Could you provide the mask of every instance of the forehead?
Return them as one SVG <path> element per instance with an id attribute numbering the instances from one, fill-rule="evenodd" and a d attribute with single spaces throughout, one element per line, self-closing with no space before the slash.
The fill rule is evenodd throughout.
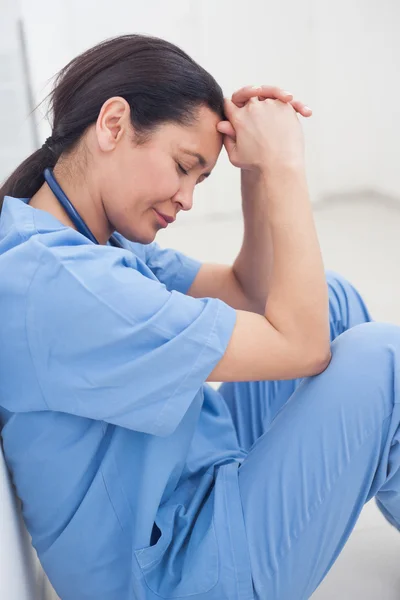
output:
<path id="1" fill-rule="evenodd" d="M 196 120 L 190 125 L 169 124 L 165 126 L 169 129 L 169 141 L 173 150 L 181 152 L 189 151 L 194 154 L 198 154 L 205 158 L 206 164 L 201 166 L 207 168 L 211 168 L 214 166 L 222 147 L 222 137 L 215 127 L 221 119 L 212 111 L 205 107 L 201 107 L 198 112 Z"/>

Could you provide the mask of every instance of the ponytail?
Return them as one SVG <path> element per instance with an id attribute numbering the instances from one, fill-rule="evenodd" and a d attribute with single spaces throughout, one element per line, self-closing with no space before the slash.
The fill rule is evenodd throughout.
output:
<path id="1" fill-rule="evenodd" d="M 0 213 L 2 208 L 4 197 L 9 196 L 24 198 L 31 198 L 40 188 L 44 182 L 43 170 L 47 167 L 54 167 L 57 161 L 57 157 L 51 144 L 52 138 L 48 138 L 41 148 L 37 150 L 22 162 L 17 168 L 6 180 L 0 189 Z"/>

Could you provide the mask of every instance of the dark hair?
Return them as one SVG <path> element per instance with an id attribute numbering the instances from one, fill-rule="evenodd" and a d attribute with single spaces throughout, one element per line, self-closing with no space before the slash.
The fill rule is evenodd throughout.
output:
<path id="1" fill-rule="evenodd" d="M 222 90 L 212 76 L 178 47 L 167 41 L 150 36 L 131 34 L 109 39 L 84 52 L 65 66 L 57 75 L 54 87 L 49 96 L 49 110 L 52 115 L 53 130 L 51 136 L 42 147 L 27 158 L 8 178 L 0 189 L 0 211 L 6 195 L 29 198 L 37 192 L 44 182 L 43 172 L 46 167 L 53 167 L 63 153 L 69 153 L 75 148 L 86 129 L 96 121 L 101 108 L 105 101 L 114 96 L 123 97 L 130 105 L 132 123 L 139 137 L 148 135 L 162 122 L 175 122 L 179 124 L 190 124 L 195 118 L 197 108 L 204 104 L 224 119 Z"/>

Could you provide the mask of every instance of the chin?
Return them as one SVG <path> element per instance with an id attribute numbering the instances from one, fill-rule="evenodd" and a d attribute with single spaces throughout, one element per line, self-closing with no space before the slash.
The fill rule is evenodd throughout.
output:
<path id="1" fill-rule="evenodd" d="M 145 245 L 152 243 L 155 239 L 157 233 L 153 230 L 143 231 L 136 231 L 120 230 L 119 233 L 128 240 L 132 242 L 139 243 Z"/>
<path id="2" fill-rule="evenodd" d="M 139 237 L 136 241 L 141 244 L 146 245 L 151 243 L 154 242 L 156 235 L 154 232 L 153 233 L 146 236 L 147 235 L 143 235 Z"/>

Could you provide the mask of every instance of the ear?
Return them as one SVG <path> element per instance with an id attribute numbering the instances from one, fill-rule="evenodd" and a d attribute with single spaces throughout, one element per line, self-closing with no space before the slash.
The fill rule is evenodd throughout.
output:
<path id="1" fill-rule="evenodd" d="M 96 122 L 96 134 L 100 149 L 105 152 L 113 150 L 124 135 L 129 134 L 132 128 L 130 117 L 130 106 L 124 98 L 120 97 L 114 97 L 109 99 L 103 104 Z"/>

